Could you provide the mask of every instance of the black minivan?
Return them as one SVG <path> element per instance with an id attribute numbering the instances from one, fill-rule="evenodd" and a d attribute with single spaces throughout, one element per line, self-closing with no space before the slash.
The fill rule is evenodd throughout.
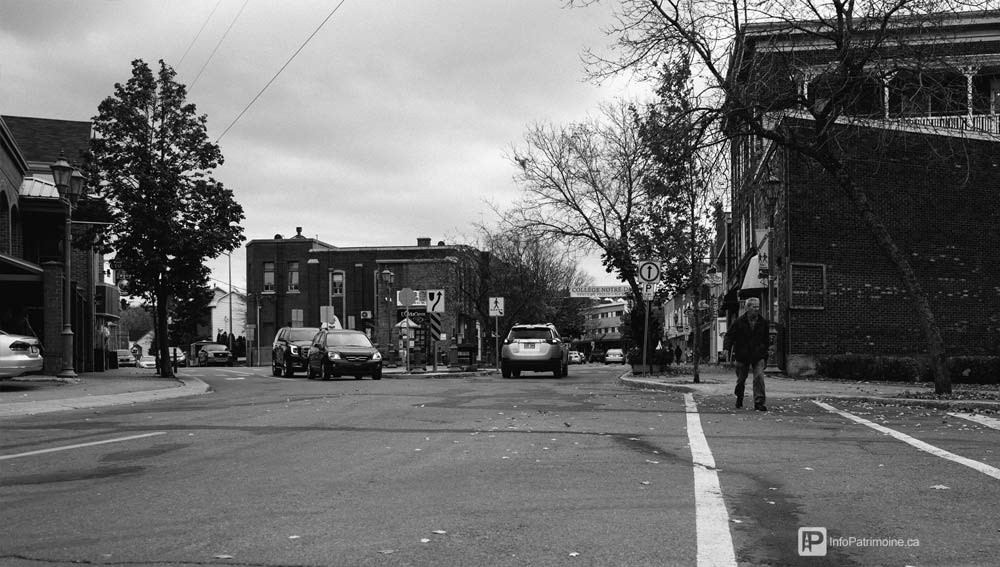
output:
<path id="1" fill-rule="evenodd" d="M 314 336 L 308 355 L 307 378 L 312 379 L 321 377 L 325 379 L 347 375 L 360 379 L 365 376 L 370 376 L 375 380 L 380 380 L 382 376 L 382 356 L 363 332 L 355 330 L 333 329 L 322 329 Z"/>

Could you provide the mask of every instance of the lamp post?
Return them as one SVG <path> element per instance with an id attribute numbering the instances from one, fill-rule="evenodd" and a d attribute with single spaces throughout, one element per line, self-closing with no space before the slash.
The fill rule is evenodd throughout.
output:
<path id="1" fill-rule="evenodd" d="M 778 371 L 777 356 L 777 321 L 778 307 L 773 265 L 774 220 L 776 203 L 782 186 L 781 179 L 768 169 L 767 179 L 762 186 L 762 194 L 766 202 L 767 210 L 768 231 L 767 246 L 767 282 L 769 333 L 769 349 L 766 369 L 770 371 Z"/>
<path id="2" fill-rule="evenodd" d="M 392 316 L 393 303 L 392 296 L 392 288 L 394 281 L 394 273 L 387 267 L 380 272 L 380 277 L 382 281 L 386 286 L 386 296 L 385 300 L 386 306 L 386 330 L 387 338 L 386 342 L 387 348 L 387 354 L 392 365 L 395 365 L 395 349 L 392 340 L 392 327 L 393 329 Z"/>
<path id="3" fill-rule="evenodd" d="M 228 347 L 230 352 L 230 356 L 232 356 L 233 348 L 233 318 L 232 295 L 232 273 L 231 252 L 223 252 L 227 255 L 228 261 L 228 301 L 229 305 L 228 326 Z"/>
<path id="4" fill-rule="evenodd" d="M 62 343 L 63 353 L 62 370 L 57 376 L 71 378 L 77 376 L 74 367 L 74 334 L 72 328 L 71 311 L 72 307 L 71 296 L 71 276 L 72 212 L 82 192 L 86 179 L 79 170 L 68 163 L 62 152 L 56 162 L 50 165 L 56 187 L 61 199 L 66 203 L 66 210 L 64 236 L 64 245 L 63 317 Z"/>

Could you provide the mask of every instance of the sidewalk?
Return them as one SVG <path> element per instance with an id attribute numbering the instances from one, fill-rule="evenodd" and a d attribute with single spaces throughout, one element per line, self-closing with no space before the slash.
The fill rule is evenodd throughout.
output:
<path id="1" fill-rule="evenodd" d="M 931 397 L 934 391 L 934 383 L 899 383 L 876 381 L 865 382 L 817 379 L 794 379 L 779 375 L 769 375 L 764 379 L 768 405 L 776 404 L 785 399 L 828 399 L 833 398 L 891 404 L 914 405 L 944 409 L 963 409 L 983 411 L 1000 411 L 1000 399 L 996 395 L 991 401 L 977 398 L 990 387 L 955 384 L 953 388 L 954 399 L 935 399 Z M 707 365 L 699 368 L 699 383 L 694 383 L 690 367 L 684 367 L 678 375 L 633 375 L 630 371 L 619 377 L 619 383 L 631 388 L 689 392 L 705 396 L 729 396 L 735 401 L 734 389 L 736 381 L 735 372 L 732 368 L 716 365 Z M 745 396 L 752 400 L 752 376 L 747 381 Z M 974 399 L 963 399 L 963 393 Z M 992 386 L 994 394 L 1000 387 Z"/>

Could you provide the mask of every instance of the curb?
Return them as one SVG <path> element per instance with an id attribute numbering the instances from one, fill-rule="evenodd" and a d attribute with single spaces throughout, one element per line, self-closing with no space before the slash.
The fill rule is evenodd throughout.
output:
<path id="1" fill-rule="evenodd" d="M 16 416 L 33 415 L 67 410 L 84 409 L 141 403 L 204 394 L 211 391 L 210 385 L 197 378 L 175 378 L 179 385 L 168 388 L 135 392 L 52 400 L 13 403 L 0 405 L 0 418 Z"/>

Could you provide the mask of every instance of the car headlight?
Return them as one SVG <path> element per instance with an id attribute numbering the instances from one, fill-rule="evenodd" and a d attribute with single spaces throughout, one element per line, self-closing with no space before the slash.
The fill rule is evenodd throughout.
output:
<path id="1" fill-rule="evenodd" d="M 296 345 L 289 345 L 289 350 L 291 354 L 297 356 L 299 353 L 299 347 Z"/>
<path id="2" fill-rule="evenodd" d="M 382 360 L 382 356 L 380 352 L 376 351 L 372 356 L 372 360 L 374 361 L 378 361 Z"/>
<path id="3" fill-rule="evenodd" d="M 328 356 L 330 360 L 340 360 L 341 356 L 339 352 L 330 352 L 329 351 Z"/>

